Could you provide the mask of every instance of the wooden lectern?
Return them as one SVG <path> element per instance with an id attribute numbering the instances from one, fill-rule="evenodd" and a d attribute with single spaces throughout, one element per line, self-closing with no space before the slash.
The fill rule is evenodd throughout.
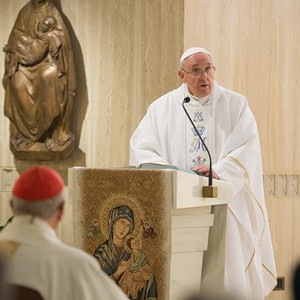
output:
<path id="1" fill-rule="evenodd" d="M 212 281 L 216 284 L 223 284 L 224 274 L 225 240 L 226 228 L 226 215 L 227 205 L 232 193 L 230 184 L 219 180 L 213 182 L 218 188 L 218 198 L 202 198 L 202 187 L 207 184 L 207 178 L 176 170 L 138 169 L 129 168 L 109 169 L 70 168 L 68 180 L 69 206 L 73 212 L 73 219 L 74 245 L 96 256 L 105 272 L 112 277 L 130 298 L 135 299 L 147 293 L 155 299 L 168 300 L 179 300 L 188 293 L 197 291 L 204 285 Z M 121 272 L 116 272 L 118 264 L 126 265 Z M 117 261 L 119 256 L 127 257 Z"/>

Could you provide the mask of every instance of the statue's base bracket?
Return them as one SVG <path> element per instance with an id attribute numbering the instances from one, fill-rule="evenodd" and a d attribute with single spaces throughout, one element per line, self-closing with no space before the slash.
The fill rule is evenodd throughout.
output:
<path id="1" fill-rule="evenodd" d="M 66 141 L 63 145 L 59 145 L 55 143 L 47 142 L 44 143 L 36 142 L 28 145 L 24 144 L 17 145 L 14 141 L 10 140 L 10 148 L 16 159 L 21 160 L 31 160 L 45 161 L 58 160 L 62 160 L 66 158 L 71 155 L 75 148 L 75 139 L 73 135 L 69 140 Z"/>

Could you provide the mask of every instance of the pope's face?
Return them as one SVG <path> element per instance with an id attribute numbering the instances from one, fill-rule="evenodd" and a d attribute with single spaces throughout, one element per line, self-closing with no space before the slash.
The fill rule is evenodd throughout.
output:
<path id="1" fill-rule="evenodd" d="M 115 236 L 119 239 L 124 239 L 125 237 L 129 232 L 131 228 L 131 222 L 126 219 L 123 218 L 116 220 L 113 226 L 113 231 Z"/>
<path id="2" fill-rule="evenodd" d="M 212 92 L 213 87 L 214 75 L 214 69 L 213 62 L 211 58 L 208 54 L 202 53 L 196 53 L 186 58 L 183 64 L 182 69 L 178 72 L 179 78 L 180 76 L 182 82 L 187 84 L 187 86 L 191 94 L 197 97 L 204 97 L 208 95 Z"/>

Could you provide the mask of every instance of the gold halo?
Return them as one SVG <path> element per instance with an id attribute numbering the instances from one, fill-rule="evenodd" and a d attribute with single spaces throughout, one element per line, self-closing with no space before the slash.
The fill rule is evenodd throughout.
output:
<path id="1" fill-rule="evenodd" d="M 131 233 L 132 235 L 136 235 L 138 233 L 139 229 L 139 225 L 143 217 L 143 211 L 141 207 L 137 205 L 134 201 L 126 198 L 114 198 L 116 199 L 109 200 L 104 207 L 101 214 L 100 219 L 102 223 L 101 231 L 103 236 L 106 238 L 110 237 L 109 236 L 109 215 L 110 213 L 115 207 L 120 206 L 127 206 L 133 211 L 134 219 L 134 227 L 132 232 Z"/>

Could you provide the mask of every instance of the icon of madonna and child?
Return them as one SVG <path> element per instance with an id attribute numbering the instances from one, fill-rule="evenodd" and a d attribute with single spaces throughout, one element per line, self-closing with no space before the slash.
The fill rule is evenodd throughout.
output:
<path id="1" fill-rule="evenodd" d="M 136 300 L 157 300 L 157 283 L 154 275 L 151 269 L 150 263 L 145 253 L 142 249 L 142 243 L 145 226 L 142 222 L 137 226 L 133 210 L 128 205 L 117 205 L 108 212 L 107 228 L 108 232 L 108 239 L 98 246 L 94 253 L 101 267 L 122 289 L 129 299 Z"/>

